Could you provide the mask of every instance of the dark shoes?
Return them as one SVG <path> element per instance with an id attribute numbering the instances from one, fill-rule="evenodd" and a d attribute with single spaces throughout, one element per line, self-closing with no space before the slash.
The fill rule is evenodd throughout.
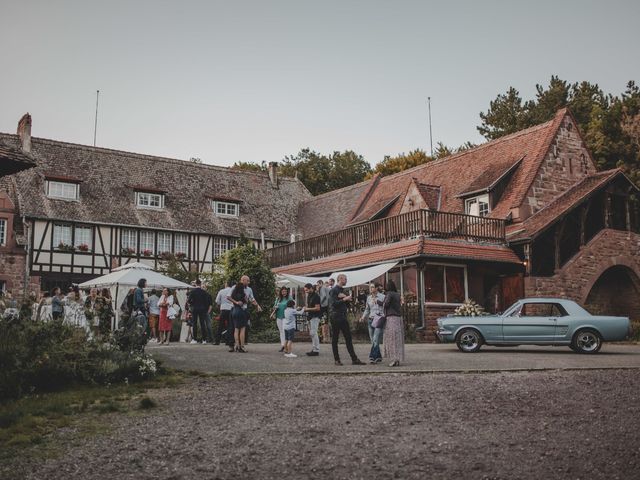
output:
<path id="1" fill-rule="evenodd" d="M 306 353 L 307 356 L 318 356 L 319 354 L 319 352 L 315 351 L 311 351 Z"/>
<path id="2" fill-rule="evenodd" d="M 352 365 L 365 365 L 365 363 L 358 359 L 352 361 Z"/>
<path id="3" fill-rule="evenodd" d="M 278 352 L 281 353 L 285 352 L 284 351 L 284 347 L 281 347 Z"/>
<path id="4" fill-rule="evenodd" d="M 336 360 L 335 363 L 336 366 L 343 366 L 343 364 L 340 360 Z"/>

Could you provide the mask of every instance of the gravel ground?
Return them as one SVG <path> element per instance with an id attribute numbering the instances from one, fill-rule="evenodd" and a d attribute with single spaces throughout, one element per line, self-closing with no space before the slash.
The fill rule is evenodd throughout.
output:
<path id="1" fill-rule="evenodd" d="M 161 406 L 147 415 L 112 415 L 113 428 L 110 433 L 85 439 L 82 444 L 67 448 L 66 454 L 56 459 L 39 460 L 36 448 L 15 459 L 13 471 L 17 478 L 40 479 L 80 479 L 103 478 L 134 479 L 228 478 L 283 479 L 459 478 L 488 479 L 538 479 L 542 478 L 591 479 L 640 478 L 640 379 L 637 370 L 526 372 L 471 374 L 425 374 L 244 376 L 196 378 L 177 388 L 149 392 Z"/>

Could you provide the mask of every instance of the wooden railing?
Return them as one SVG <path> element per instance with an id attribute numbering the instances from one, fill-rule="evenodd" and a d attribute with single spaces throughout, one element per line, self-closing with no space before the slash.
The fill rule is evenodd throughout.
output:
<path id="1" fill-rule="evenodd" d="M 499 244 L 505 244 L 505 220 L 489 218 L 461 214 L 423 209 L 348 227 L 341 230 L 275 247 L 265 251 L 270 265 L 276 267 L 322 258 L 337 254 L 422 236 L 441 239 L 451 239 Z"/>

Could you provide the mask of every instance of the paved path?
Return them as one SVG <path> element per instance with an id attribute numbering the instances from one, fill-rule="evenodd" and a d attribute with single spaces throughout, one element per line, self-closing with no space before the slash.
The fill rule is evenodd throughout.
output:
<path id="1" fill-rule="evenodd" d="M 308 342 L 295 345 L 298 358 L 290 359 L 278 354 L 279 344 L 251 344 L 247 346 L 248 354 L 230 353 L 224 345 L 192 345 L 181 343 L 175 343 L 168 346 L 148 345 L 147 351 L 170 367 L 182 370 L 194 370 L 215 374 L 263 373 L 267 374 L 310 373 L 362 373 L 387 372 L 460 372 L 536 370 L 559 369 L 640 368 L 640 345 L 605 344 L 598 355 L 577 355 L 566 347 L 525 347 L 505 348 L 484 346 L 480 352 L 472 354 L 460 353 L 454 345 L 430 344 L 410 344 L 406 346 L 406 362 L 400 367 L 391 368 L 385 363 L 374 365 L 352 366 L 344 344 L 339 346 L 344 367 L 334 366 L 330 345 L 322 345 L 321 356 L 308 358 L 304 353 L 309 347 Z M 369 348 L 367 344 L 355 344 L 356 352 L 363 361 L 367 360 Z"/>

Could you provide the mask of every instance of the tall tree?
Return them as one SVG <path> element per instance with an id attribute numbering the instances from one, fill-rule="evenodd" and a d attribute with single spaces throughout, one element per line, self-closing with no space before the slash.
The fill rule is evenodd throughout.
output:
<path id="1" fill-rule="evenodd" d="M 485 113 L 481 112 L 480 116 L 482 123 L 477 128 L 482 135 L 489 140 L 495 139 L 510 133 L 513 133 L 524 128 L 523 125 L 527 124 L 527 111 L 518 91 L 514 87 L 510 87 L 508 91 L 504 94 L 499 94 L 496 99 L 490 102 L 489 110 Z"/>
<path id="2" fill-rule="evenodd" d="M 392 157 L 390 156 L 385 156 L 383 160 L 375 165 L 374 170 L 367 176 L 370 177 L 374 174 L 379 174 L 382 176 L 390 175 L 431 161 L 433 158 L 426 154 L 427 153 L 419 148 L 408 153 L 402 153 Z"/>

